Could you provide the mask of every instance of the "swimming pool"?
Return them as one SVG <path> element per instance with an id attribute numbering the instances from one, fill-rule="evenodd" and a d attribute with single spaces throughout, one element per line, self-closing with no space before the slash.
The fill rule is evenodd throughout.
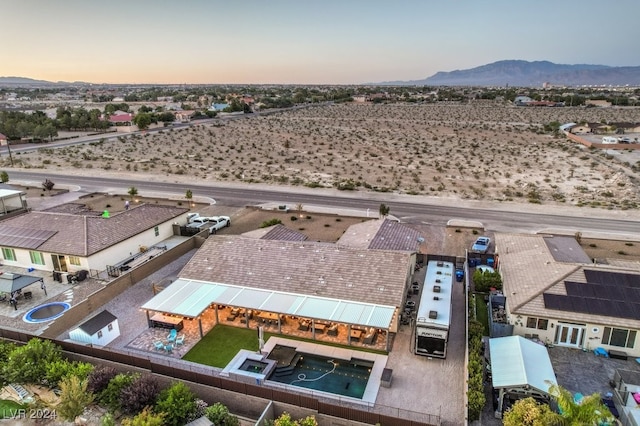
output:
<path id="1" fill-rule="evenodd" d="M 373 362 L 354 358 L 348 360 L 332 358 L 300 352 L 296 352 L 288 365 L 278 362 L 278 366 L 267 379 L 276 382 L 355 398 L 362 399 L 369 379 Z M 275 357 L 282 352 L 282 347 L 277 346 L 273 349 L 277 349 Z M 270 353 L 268 358 L 278 360 L 277 358 L 272 358 Z"/>

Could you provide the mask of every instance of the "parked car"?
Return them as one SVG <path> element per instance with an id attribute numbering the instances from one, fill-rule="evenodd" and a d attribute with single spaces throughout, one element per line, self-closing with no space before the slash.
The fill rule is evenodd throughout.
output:
<path id="1" fill-rule="evenodd" d="M 472 246 L 471 251 L 473 253 L 478 253 L 482 254 L 487 253 L 488 250 L 491 242 L 490 238 L 485 236 L 481 236 L 483 237 L 478 237 L 475 242 Z"/>
<path id="2" fill-rule="evenodd" d="M 211 233 L 213 233 L 218 230 L 222 229 L 224 227 L 229 227 L 231 224 L 230 217 L 226 216 L 216 216 L 212 217 L 208 217 L 208 222 L 212 225 L 210 229 Z"/>

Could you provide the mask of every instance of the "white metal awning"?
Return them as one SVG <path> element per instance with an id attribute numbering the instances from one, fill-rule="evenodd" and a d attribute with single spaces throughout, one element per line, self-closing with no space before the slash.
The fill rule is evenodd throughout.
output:
<path id="1" fill-rule="evenodd" d="M 196 280 L 178 279 L 142 306 L 143 309 L 194 318 L 200 316 L 209 306 L 218 304 L 285 314 L 320 320 L 386 329 L 390 327 L 396 308 L 392 306 L 377 305 L 322 297 L 266 290 Z"/>
<path id="2" fill-rule="evenodd" d="M 489 339 L 491 362 L 491 368 L 493 387 L 498 388 L 523 387 L 527 385 L 543 393 L 548 393 L 550 385 L 557 385 L 554 371 L 546 347 L 542 345 L 519 336 L 500 337 Z"/>

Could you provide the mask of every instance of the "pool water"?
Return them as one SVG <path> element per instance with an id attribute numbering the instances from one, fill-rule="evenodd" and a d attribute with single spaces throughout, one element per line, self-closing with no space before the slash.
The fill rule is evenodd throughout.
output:
<path id="1" fill-rule="evenodd" d="M 315 355 L 297 352 L 290 365 L 277 367 L 268 379 L 274 381 L 285 384 L 361 399 L 364 394 L 369 378 L 373 362 L 353 358 L 349 360 L 336 359 Z"/>
<path id="2" fill-rule="evenodd" d="M 258 373 L 256 374 L 262 373 L 267 366 L 269 364 L 258 361 L 249 359 L 246 359 L 243 363 L 239 368 L 241 370 L 253 373 Z"/>

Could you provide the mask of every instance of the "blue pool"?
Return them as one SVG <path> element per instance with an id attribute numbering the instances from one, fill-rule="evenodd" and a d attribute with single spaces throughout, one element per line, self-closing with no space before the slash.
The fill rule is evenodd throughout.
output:
<path id="1" fill-rule="evenodd" d="M 292 349 L 277 345 L 267 357 L 278 361 L 278 367 L 273 371 L 268 380 L 290 385 L 361 399 L 364 394 L 369 378 L 373 362 L 354 358 L 348 360 L 336 359 L 294 351 L 291 357 Z"/>

